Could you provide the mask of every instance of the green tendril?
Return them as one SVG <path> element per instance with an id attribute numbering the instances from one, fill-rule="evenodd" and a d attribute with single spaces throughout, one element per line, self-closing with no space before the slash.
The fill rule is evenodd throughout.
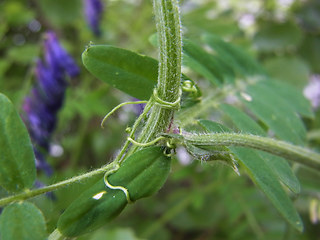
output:
<path id="1" fill-rule="evenodd" d="M 156 143 L 161 140 L 166 139 L 166 137 L 162 136 L 159 137 L 149 142 L 145 143 L 140 143 L 136 141 L 129 137 L 126 139 L 130 142 L 140 147 L 146 147 L 154 145 Z"/>
<path id="2" fill-rule="evenodd" d="M 107 177 L 108 179 L 108 176 L 116 172 L 120 167 L 121 166 L 117 164 L 116 166 L 115 164 L 115 168 L 105 173 L 104 178 L 104 182 L 107 187 L 111 189 L 117 190 L 121 190 L 125 195 L 128 203 L 132 203 L 132 201 L 131 201 L 128 189 L 124 188 L 126 187 L 120 186 L 114 186 L 109 183 Z"/>
<path id="3" fill-rule="evenodd" d="M 134 101 L 129 102 L 125 102 L 118 105 L 114 108 L 105 116 L 101 122 L 101 127 L 104 128 L 104 126 L 103 126 L 106 120 L 117 110 L 122 107 L 126 105 L 133 104 L 141 104 L 149 102 L 147 101 Z"/>
<path id="4" fill-rule="evenodd" d="M 180 108 L 180 104 L 182 91 L 183 90 L 179 89 L 179 96 L 176 101 L 172 102 L 169 102 L 162 99 L 158 96 L 157 89 L 154 89 L 153 94 L 153 96 L 152 96 L 155 101 L 155 105 L 156 104 L 163 108 L 168 109 L 176 109 L 176 110 Z"/>

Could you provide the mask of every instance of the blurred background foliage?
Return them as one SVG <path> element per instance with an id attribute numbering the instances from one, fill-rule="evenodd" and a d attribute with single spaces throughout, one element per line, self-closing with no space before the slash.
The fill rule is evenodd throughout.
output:
<path id="1" fill-rule="evenodd" d="M 53 183 L 98 167 L 110 161 L 117 151 L 125 138 L 125 128 L 133 122 L 136 116 L 134 107 L 125 107 L 116 113 L 107 123 L 105 129 L 100 129 L 100 122 L 104 115 L 120 102 L 133 99 L 92 77 L 81 64 L 81 53 L 90 41 L 99 44 L 109 44 L 139 52 L 157 58 L 157 50 L 148 40 L 155 30 L 151 1 L 141 0 L 104 0 L 105 10 L 101 24 L 102 35 L 98 38 L 94 36 L 85 22 L 82 0 L 5 0 L 0 2 L 0 91 L 8 96 L 21 112 L 21 103 L 35 80 L 34 70 L 35 60 L 42 55 L 42 33 L 48 30 L 54 30 L 64 46 L 81 67 L 81 75 L 70 82 L 63 109 L 59 114 L 58 126 L 52 140 L 51 155 L 47 158 L 55 172 L 50 178 L 39 172 L 38 178 L 45 184 Z M 98 231 L 79 238 L 95 240 L 110 239 L 283 239 L 320 239 L 320 229 L 316 211 L 320 211 L 319 203 L 320 185 L 319 175 L 299 170 L 298 176 L 304 188 L 296 202 L 305 224 L 305 232 L 301 235 L 289 227 L 257 188 L 245 177 L 240 178 L 228 168 L 196 162 L 185 164 L 180 160 L 174 161 L 170 178 L 159 194 L 131 205 L 114 221 Z M 320 82 L 320 2 L 316 0 L 180 0 L 184 36 L 195 41 L 205 32 L 213 33 L 251 53 L 262 64 L 269 75 L 293 85 L 302 91 L 312 78 Z M 55 192 L 54 200 L 42 195 L 32 200 L 43 210 L 49 231 L 54 230 L 58 216 L 78 194 L 94 179 Z M 314 147 L 319 146 L 319 138 L 316 132 L 320 127 L 320 121 L 305 119 L 309 134 L 309 139 Z M 199 85 L 207 86 L 205 80 L 194 73 L 190 73 L 193 79 L 198 81 Z M 318 208 L 311 208 L 313 199 L 318 199 Z"/>

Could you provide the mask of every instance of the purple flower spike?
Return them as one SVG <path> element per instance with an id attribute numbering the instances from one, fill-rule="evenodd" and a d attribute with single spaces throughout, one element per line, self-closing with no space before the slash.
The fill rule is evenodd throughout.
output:
<path id="1" fill-rule="evenodd" d="M 46 33 L 45 38 L 44 47 L 45 45 L 45 54 L 46 62 L 48 66 L 51 66 L 51 68 L 59 73 L 62 71 L 66 71 L 69 76 L 70 77 L 74 77 L 78 75 L 80 70 L 78 66 L 77 66 L 72 58 L 65 50 L 60 44 L 55 33 L 51 31 L 50 31 Z"/>
<path id="2" fill-rule="evenodd" d="M 86 20 L 89 26 L 93 32 L 96 36 L 100 36 L 101 34 L 100 28 L 99 24 L 102 17 L 103 9 L 104 8 L 102 3 L 101 0 L 84 0 L 84 10 L 86 18 Z"/>
<path id="3" fill-rule="evenodd" d="M 54 32 L 47 32 L 44 42 L 44 49 L 45 63 L 40 59 L 36 62 L 35 74 L 37 81 L 30 93 L 25 99 L 23 105 L 24 114 L 23 118 L 28 128 L 34 147 L 37 169 L 43 169 L 48 176 L 52 173 L 52 169 L 46 161 L 44 155 L 49 153 L 49 149 L 51 136 L 56 126 L 57 120 L 57 114 L 63 103 L 66 89 L 68 83 L 65 76 L 74 77 L 79 74 L 79 68 L 71 57 L 60 44 Z"/>

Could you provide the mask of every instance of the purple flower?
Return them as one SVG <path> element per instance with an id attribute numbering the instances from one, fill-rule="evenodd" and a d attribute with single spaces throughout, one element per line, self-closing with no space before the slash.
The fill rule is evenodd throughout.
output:
<path id="1" fill-rule="evenodd" d="M 99 24 L 102 17 L 103 9 L 104 8 L 102 3 L 101 0 L 84 0 L 84 11 L 86 18 L 86 20 L 89 26 L 93 32 L 96 36 L 100 36 L 101 35 L 100 26 Z"/>
<path id="2" fill-rule="evenodd" d="M 36 158 L 36 165 L 38 169 L 42 169 L 49 175 L 53 172 L 47 163 L 44 156 L 49 153 L 49 149 L 51 136 L 56 126 L 57 118 L 57 114 L 63 103 L 65 94 L 65 91 L 68 84 L 66 77 L 76 77 L 79 73 L 79 68 L 71 57 L 60 44 L 54 32 L 50 31 L 45 34 L 44 45 L 44 51 L 45 61 L 38 59 L 36 63 L 35 74 L 37 80 L 30 93 L 25 99 L 23 105 L 24 114 L 23 118 L 27 126 L 34 146 L 34 150 Z"/>
<path id="3" fill-rule="evenodd" d="M 316 109 L 320 106 L 320 75 L 312 75 L 310 79 L 309 84 L 305 87 L 304 92 L 305 97 L 310 100 L 311 103 L 313 108 Z"/>
<path id="4" fill-rule="evenodd" d="M 64 71 L 70 76 L 68 77 L 74 77 L 78 75 L 79 73 L 79 67 L 77 66 L 72 58 L 65 50 L 60 44 L 57 38 L 55 33 L 51 31 L 50 31 L 45 34 L 45 39 L 44 43 L 45 49 L 45 57 L 47 65 L 51 67 L 52 70 L 59 74 L 60 73 Z M 57 76 L 58 78 L 61 76 Z"/>

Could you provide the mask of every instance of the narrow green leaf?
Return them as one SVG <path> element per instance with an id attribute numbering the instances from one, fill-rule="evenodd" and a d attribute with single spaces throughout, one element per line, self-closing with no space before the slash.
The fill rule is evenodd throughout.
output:
<path id="1" fill-rule="evenodd" d="M 82 53 L 82 61 L 85 66 L 95 77 L 132 96 L 142 100 L 148 100 L 152 93 L 153 89 L 157 82 L 158 61 L 149 57 L 141 55 L 131 51 L 106 45 L 91 45 Z"/>
<path id="2" fill-rule="evenodd" d="M 308 84 L 310 75 L 310 69 L 307 63 L 299 57 L 288 57 L 281 56 L 277 57 L 269 58 L 264 62 L 264 66 L 269 75 L 275 79 L 280 80 L 280 82 L 287 83 L 301 90 Z"/>
<path id="3" fill-rule="evenodd" d="M 288 175 L 283 174 L 289 169 L 287 167 L 283 165 L 283 162 L 279 161 L 278 157 L 273 158 L 272 154 L 269 156 L 263 152 L 258 151 L 239 147 L 228 147 L 238 158 L 240 162 L 245 168 L 250 177 L 265 194 L 270 200 L 286 220 L 293 226 L 300 231 L 304 228 L 301 220 L 290 199 L 286 194 L 278 180 L 279 176 L 276 176 L 274 172 L 273 166 L 278 169 L 281 173 L 281 180 L 289 184 L 292 188 L 298 192 L 300 187 L 299 185 L 295 185 L 297 182 L 293 180 L 293 183 L 289 183 L 293 179 L 290 172 Z M 211 132 L 218 132 L 222 129 L 221 125 L 211 121 L 205 120 L 200 120 L 199 123 L 207 130 Z M 279 168 L 284 167 L 284 169 L 280 170 Z M 222 130 L 225 132 L 228 130 Z"/>
<path id="4" fill-rule="evenodd" d="M 277 176 L 279 180 L 291 190 L 295 193 L 300 193 L 300 185 L 299 181 L 293 172 L 290 166 L 286 160 L 280 157 L 272 155 L 268 153 L 256 150 L 252 150 L 258 154 L 264 159 L 266 163 L 272 170 Z M 250 117 L 246 114 L 238 109 L 234 107 L 229 105 L 224 104 L 220 106 L 223 111 L 228 115 L 233 122 L 242 132 L 256 134 L 261 136 L 265 136 L 267 135 L 263 129 Z"/>
<path id="5" fill-rule="evenodd" d="M 0 93 L 0 153 L 1 151 L 0 160 L 0 185 L 6 189 L 6 190 L 15 192 L 23 190 L 32 186 L 36 177 L 35 158 L 31 142 L 26 128 L 19 116 L 10 100 L 4 95 Z"/>
<path id="6" fill-rule="evenodd" d="M 295 228 L 301 232 L 303 229 L 303 225 L 302 221 L 292 203 L 290 199 L 278 181 L 277 177 L 275 176 L 273 172 L 263 159 L 256 152 L 249 149 L 238 147 L 229 147 L 237 156 L 242 164 L 246 169 L 250 177 L 255 183 L 265 194 L 270 200 L 276 208 L 287 221 Z"/>
<path id="7" fill-rule="evenodd" d="M 269 79 L 266 81 L 261 81 L 261 85 L 266 88 L 270 89 L 270 90 L 275 92 L 285 100 L 295 111 L 303 116 L 310 118 L 314 118 L 314 113 L 313 113 L 310 101 L 305 98 L 302 92 L 303 91 L 300 91 L 296 88 L 290 85 L 283 82 Z"/>
<path id="8" fill-rule="evenodd" d="M 215 132 L 219 133 L 228 132 L 232 132 L 229 128 L 219 123 L 208 120 L 199 120 L 199 124 L 206 130 L 210 132 Z"/>
<path id="9" fill-rule="evenodd" d="M 301 189 L 299 180 L 298 179 L 293 172 L 291 167 L 287 161 L 283 158 L 273 155 L 272 154 L 260 151 L 256 151 L 265 161 L 268 166 L 273 170 L 274 174 L 276 174 L 279 180 L 295 194 L 299 194 Z"/>
<path id="10" fill-rule="evenodd" d="M 229 82 L 233 82 L 235 75 L 234 77 L 233 69 L 229 66 L 224 63 L 219 57 L 220 56 L 215 56 L 208 53 L 201 47 L 190 40 L 184 39 L 183 42 L 183 51 L 184 55 L 183 60 L 184 65 L 189 67 L 196 72 L 212 82 L 215 85 L 219 86 L 225 81 Z"/>
<path id="11" fill-rule="evenodd" d="M 303 36 L 302 32 L 297 24 L 293 21 L 289 22 L 282 22 L 260 21 L 258 30 L 254 37 L 254 44 L 258 50 L 263 51 L 280 51 L 285 49 L 294 47 L 298 46 L 301 41 Z"/>
<path id="12" fill-rule="evenodd" d="M 244 93 L 241 94 L 241 99 L 249 109 L 273 131 L 279 138 L 295 144 L 304 145 L 306 138 L 306 130 L 301 120 L 293 108 L 283 97 L 278 95 L 276 92 L 264 87 L 260 82 L 260 81 L 252 85 L 249 85 Z"/>
<path id="13" fill-rule="evenodd" d="M 20 203 L 14 203 L 4 208 L 3 212 L 0 218 L 0 239 L 5 240 L 43 240 L 47 239 L 47 236 L 45 220 L 40 210 L 36 206 L 31 203 L 27 202 L 22 202 Z"/>
<path id="14" fill-rule="evenodd" d="M 261 66 L 257 62 L 256 60 L 247 53 L 238 47 L 224 41 L 220 38 L 212 34 L 206 34 L 203 38 L 204 42 L 208 44 L 216 53 L 219 56 L 223 59 L 226 64 L 227 64 L 238 73 L 244 76 L 259 75 L 264 75 L 265 73 Z"/>
<path id="15" fill-rule="evenodd" d="M 224 111 L 223 112 L 229 116 L 232 121 L 239 129 L 240 130 L 246 133 L 249 133 L 258 135 L 262 136 L 266 136 L 266 135 L 265 131 L 261 128 L 259 124 L 246 114 L 238 109 L 230 105 L 224 104 L 223 104 L 219 106 L 219 108 Z"/>
<path id="16" fill-rule="evenodd" d="M 132 96 L 141 100 L 148 100 L 150 97 L 154 88 L 157 83 L 158 73 L 158 60 L 127 50 L 107 45 L 91 45 L 83 52 L 82 57 L 83 63 L 88 70 L 96 77 L 118 89 Z M 183 106 L 197 102 L 201 96 L 201 91 L 197 86 L 195 82 L 186 76 L 182 74 L 181 81 L 189 81 L 195 88 L 197 92 L 184 92 L 183 97 Z"/>

